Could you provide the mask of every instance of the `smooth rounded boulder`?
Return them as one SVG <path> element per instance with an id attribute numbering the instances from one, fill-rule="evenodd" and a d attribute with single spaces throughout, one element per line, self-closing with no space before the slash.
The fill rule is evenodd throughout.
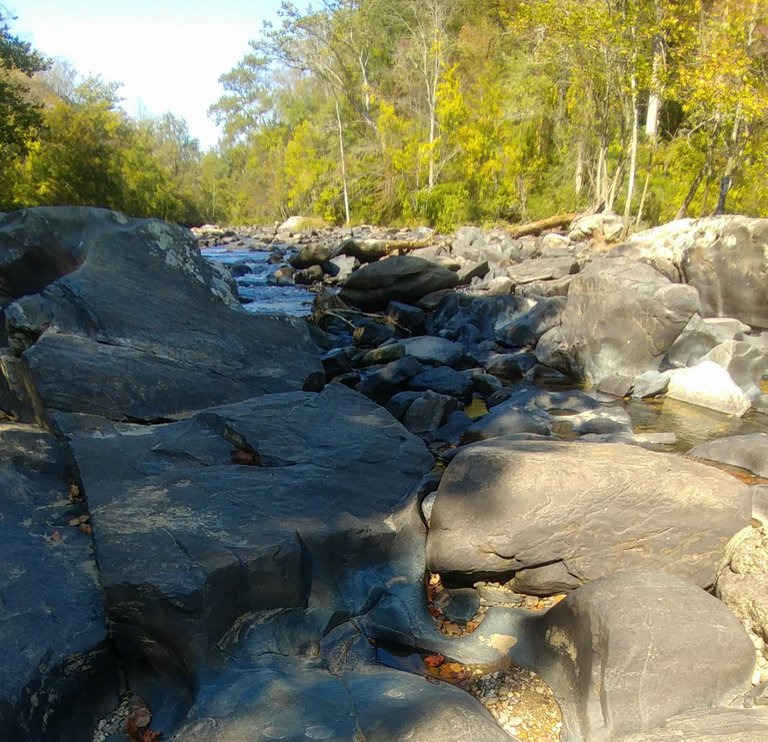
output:
<path id="1" fill-rule="evenodd" d="M 349 277 L 339 295 L 345 302 L 366 310 L 376 310 L 385 308 L 390 301 L 413 303 L 430 293 L 443 289 L 454 288 L 458 283 L 458 276 L 452 271 L 428 261 L 410 256 L 396 256 L 362 266 Z"/>
<path id="2" fill-rule="evenodd" d="M 427 566 L 431 571 L 456 575 L 499 574 L 507 580 L 521 571 L 527 592 L 544 595 L 561 591 L 564 583 L 574 587 L 619 570 L 639 567 L 665 569 L 704 587 L 712 584 L 729 539 L 749 522 L 751 512 L 749 488 L 723 471 L 670 454 L 656 453 L 625 444 L 546 441 L 515 442 L 499 438 L 468 446 L 450 461 L 436 494 L 427 542 Z M 559 565 L 557 579 L 552 580 L 552 565 Z"/>
<path id="3" fill-rule="evenodd" d="M 553 662 L 541 671 L 564 704 L 564 714 L 579 731 L 577 738 L 598 742 L 614 740 L 619 736 L 649 730 L 671 716 L 727 702 L 750 686 L 755 651 L 743 627 L 722 603 L 686 580 L 664 572 L 642 569 L 612 574 L 575 591 L 546 614 L 540 627 Z"/>

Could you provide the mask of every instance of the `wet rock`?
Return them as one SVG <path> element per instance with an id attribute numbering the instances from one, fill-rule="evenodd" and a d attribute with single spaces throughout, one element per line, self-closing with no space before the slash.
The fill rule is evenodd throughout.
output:
<path id="1" fill-rule="evenodd" d="M 440 604 L 440 608 L 443 614 L 451 621 L 461 624 L 466 624 L 476 615 L 480 607 L 480 597 L 477 590 L 473 588 L 446 588 L 441 595 L 442 600 Z"/>
<path id="2" fill-rule="evenodd" d="M 310 285 L 314 283 L 322 281 L 323 275 L 323 269 L 318 265 L 312 265 L 311 267 L 297 271 L 294 275 L 294 282 L 298 285 Z"/>
<path id="3" fill-rule="evenodd" d="M 710 595 L 682 578 L 661 572 L 642 569 L 610 575 L 578 589 L 547 613 L 541 625 L 545 639 L 557 659 L 557 666 L 543 673 L 559 697 L 565 697 L 564 714 L 577 725 L 580 738 L 594 740 L 614 740 L 620 735 L 646 731 L 673 715 L 720 704 L 748 686 L 754 663 L 753 647 L 743 628 L 727 608 Z"/>
<path id="4" fill-rule="evenodd" d="M 622 444 L 541 441 L 515 442 L 499 438 L 467 446 L 449 463 L 438 490 L 427 543 L 427 565 L 433 572 L 510 574 L 522 569 L 551 565 L 559 561 L 580 584 L 618 570 L 641 566 L 663 568 L 685 577 L 702 586 L 711 585 L 728 540 L 749 521 L 749 489 L 729 475 L 699 463 Z M 550 594 L 561 588 L 543 580 L 534 586 L 537 594 Z"/>

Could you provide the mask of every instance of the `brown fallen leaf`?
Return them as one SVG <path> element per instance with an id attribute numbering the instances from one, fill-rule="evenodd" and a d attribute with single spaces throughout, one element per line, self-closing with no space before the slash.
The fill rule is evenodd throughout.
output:
<path id="1" fill-rule="evenodd" d="M 81 521 L 79 517 L 73 517 L 75 518 L 71 518 L 68 522 L 68 525 L 74 527 L 79 526 Z"/>
<path id="2" fill-rule="evenodd" d="M 54 530 L 50 535 L 50 537 L 49 537 L 51 541 L 60 541 L 61 539 L 61 535 L 58 530 Z"/>
<path id="3" fill-rule="evenodd" d="M 424 662 L 426 666 L 433 668 L 439 667 L 445 662 L 445 658 L 442 654 L 435 653 L 424 657 Z"/>
<path id="4" fill-rule="evenodd" d="M 239 465 L 253 465 L 257 466 L 261 464 L 259 454 L 251 449 L 237 449 L 231 451 L 231 457 L 232 463 Z"/>
<path id="5" fill-rule="evenodd" d="M 79 530 L 83 533 L 89 536 L 92 532 L 92 528 L 89 524 L 85 523 L 81 523 L 79 526 Z"/>

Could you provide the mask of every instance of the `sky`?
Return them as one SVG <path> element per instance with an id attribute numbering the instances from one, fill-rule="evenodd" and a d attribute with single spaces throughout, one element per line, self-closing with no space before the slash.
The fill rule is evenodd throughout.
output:
<path id="1" fill-rule="evenodd" d="M 130 116 L 158 116 L 169 111 L 186 119 L 191 133 L 205 149 L 216 143 L 218 131 L 214 121 L 207 116 L 207 110 L 224 92 L 217 80 L 220 75 L 232 69 L 248 51 L 248 41 L 258 36 L 263 20 L 275 20 L 281 0 L 0 0 L 0 5 L 17 18 L 10 23 L 12 32 L 44 55 L 67 60 L 83 75 L 100 75 L 106 81 L 121 83 L 122 106 Z"/>

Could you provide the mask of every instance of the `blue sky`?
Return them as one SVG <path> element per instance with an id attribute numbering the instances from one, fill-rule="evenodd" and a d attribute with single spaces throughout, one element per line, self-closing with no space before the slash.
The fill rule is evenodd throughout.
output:
<path id="1" fill-rule="evenodd" d="M 274 20 L 281 0 L 2 0 L 2 4 L 17 18 L 11 22 L 12 31 L 47 56 L 67 59 L 82 74 L 99 74 L 106 80 L 122 83 L 123 108 L 132 116 L 145 115 L 155 116 L 170 111 L 186 119 L 192 134 L 207 148 L 217 140 L 216 125 L 206 114 L 207 108 L 223 94 L 217 77 L 234 67 L 248 50 L 248 41 L 258 36 L 263 20 Z"/>

